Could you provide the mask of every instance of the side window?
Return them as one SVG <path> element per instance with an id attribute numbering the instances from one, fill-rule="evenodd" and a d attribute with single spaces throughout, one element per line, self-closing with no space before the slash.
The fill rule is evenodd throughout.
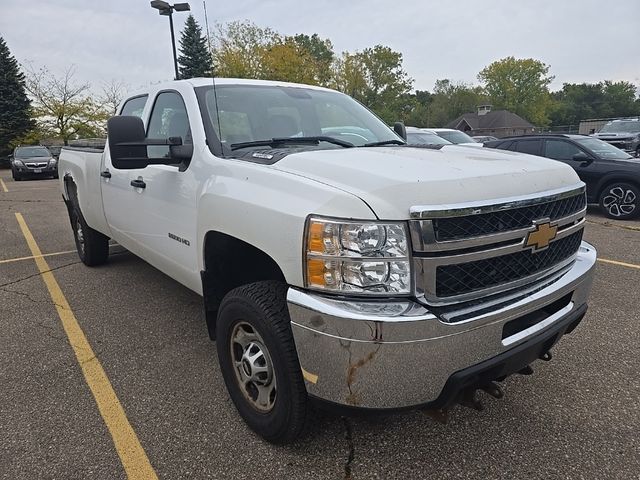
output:
<path id="1" fill-rule="evenodd" d="M 523 153 L 534 155 L 540 155 L 542 140 L 522 140 L 517 142 L 516 151 Z"/>
<path id="2" fill-rule="evenodd" d="M 141 117 L 148 98 L 148 95 L 136 97 L 130 99 L 126 101 L 121 110 L 120 115 L 127 116 L 134 116 Z"/>
<path id="3" fill-rule="evenodd" d="M 147 133 L 147 138 L 158 138 L 181 137 L 184 144 L 191 144 L 192 140 L 186 108 L 181 96 L 175 92 L 162 92 L 157 97 L 150 118 Z"/>
<path id="4" fill-rule="evenodd" d="M 578 147 L 568 142 L 561 140 L 557 140 L 554 139 L 546 141 L 546 151 L 545 155 L 546 157 L 558 160 L 572 160 L 574 155 L 582 152 Z"/>
<path id="5" fill-rule="evenodd" d="M 183 144 L 192 144 L 192 138 L 187 114 L 183 99 L 177 92 L 162 92 L 157 97 L 149 120 L 149 124 L 146 137 L 156 139 L 166 139 L 170 137 L 181 137 Z M 159 158 L 165 157 L 169 155 L 169 146 L 148 146 L 148 155 Z"/>

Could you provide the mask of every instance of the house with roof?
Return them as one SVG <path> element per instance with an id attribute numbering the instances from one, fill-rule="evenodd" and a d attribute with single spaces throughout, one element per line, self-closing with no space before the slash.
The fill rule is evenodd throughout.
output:
<path id="1" fill-rule="evenodd" d="M 526 120 L 516 114 L 506 110 L 492 110 L 492 105 L 480 105 L 475 113 L 467 113 L 462 115 L 446 125 L 446 127 L 456 129 L 464 132 L 471 136 L 478 136 L 491 135 L 499 138 L 508 136 L 532 134 L 535 130 L 534 126 Z"/>

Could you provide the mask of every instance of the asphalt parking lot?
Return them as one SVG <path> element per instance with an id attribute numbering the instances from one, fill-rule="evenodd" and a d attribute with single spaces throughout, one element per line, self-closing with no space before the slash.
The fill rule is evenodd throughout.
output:
<path id="1" fill-rule="evenodd" d="M 638 322 L 638 299 L 640 295 L 640 222 L 611 222 L 591 208 L 585 238 L 596 246 L 600 257 L 589 312 L 580 327 L 555 347 L 553 362 L 535 362 L 533 377 L 514 376 L 504 382 L 505 398 L 498 400 L 484 396 L 484 412 L 455 406 L 446 425 L 419 411 L 372 417 L 342 417 L 318 412 L 313 415 L 308 435 L 293 446 L 275 447 L 263 441 L 246 428 L 229 399 L 217 364 L 216 345 L 208 340 L 200 297 L 115 244 L 108 265 L 93 269 L 83 266 L 77 257 L 66 211 L 55 180 L 12 182 L 9 171 L 0 172 L 0 419 L 0 477 L 4 479 L 118 479 L 137 472 L 140 478 L 269 478 L 362 479 L 377 478 L 640 479 L 640 326 Z M 117 448 L 104 420 L 120 405 L 133 442 Z M 104 394 L 100 410 L 89 383 L 86 370 L 99 365 L 117 398 Z M 28 227 L 50 270 L 46 285 L 23 227 Z M 85 337 L 70 335 L 59 314 L 71 311 Z M 62 297 L 49 295 L 51 278 L 59 285 Z M 128 459 L 136 463 L 126 471 L 122 464 Z"/>

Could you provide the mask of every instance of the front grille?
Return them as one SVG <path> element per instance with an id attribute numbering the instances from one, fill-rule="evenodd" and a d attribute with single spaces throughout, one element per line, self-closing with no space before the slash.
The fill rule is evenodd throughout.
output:
<path id="1" fill-rule="evenodd" d="M 436 296 L 441 297 L 448 297 L 465 294 L 522 279 L 548 269 L 569 258 L 577 252 L 582 239 L 583 229 L 580 230 L 564 238 L 551 243 L 547 249 L 536 253 L 529 250 L 525 250 L 505 255 L 461 264 L 441 265 L 436 268 Z"/>
<path id="2" fill-rule="evenodd" d="M 584 192 L 571 197 L 544 203 L 507 210 L 467 216 L 433 219 L 435 237 L 437 241 L 455 240 L 480 236 L 528 227 L 532 225 L 534 220 L 548 218 L 554 220 L 568 216 L 583 210 L 587 204 Z"/>

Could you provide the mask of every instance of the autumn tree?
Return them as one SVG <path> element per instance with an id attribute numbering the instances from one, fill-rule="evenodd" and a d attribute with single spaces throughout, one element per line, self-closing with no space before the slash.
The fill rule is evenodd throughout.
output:
<path id="1" fill-rule="evenodd" d="M 220 77 L 251 78 L 257 79 L 264 78 L 263 61 L 264 51 L 279 41 L 280 37 L 274 30 L 267 28 L 262 28 L 248 21 L 243 22 L 235 21 L 224 25 L 217 25 L 214 35 L 214 46 L 213 51 L 215 75 Z"/>
<path id="2" fill-rule="evenodd" d="M 394 51 L 385 46 L 378 45 L 352 54 L 347 52 L 343 53 L 341 58 L 335 62 L 334 71 L 333 87 L 355 98 L 373 110 L 386 122 L 390 123 L 403 117 L 411 105 L 407 104 L 407 96 L 414 82 L 402 68 L 402 54 Z"/>
<path id="3" fill-rule="evenodd" d="M 481 71 L 478 75 L 478 79 L 483 85 L 494 107 L 509 110 L 521 116 L 536 125 L 545 125 L 549 124 L 548 112 L 551 100 L 548 87 L 555 77 L 549 75 L 549 66 L 540 61 L 533 59 L 517 59 L 513 57 L 508 57 L 492 63 Z"/>
<path id="4" fill-rule="evenodd" d="M 314 83 L 325 86 L 329 84 L 331 79 L 331 68 L 335 58 L 335 54 L 333 50 L 333 46 L 330 40 L 321 38 L 315 33 L 310 36 L 305 34 L 298 34 L 292 37 L 287 37 L 286 40 L 294 42 L 298 46 L 298 50 L 306 52 L 314 59 L 314 75 L 315 79 Z"/>
<path id="5" fill-rule="evenodd" d="M 11 151 L 11 144 L 19 138 L 25 136 L 35 125 L 30 116 L 30 102 L 25 90 L 25 78 L 16 60 L 11 54 L 5 40 L 0 36 L 0 157 L 6 157 Z"/>
<path id="6" fill-rule="evenodd" d="M 184 79 L 211 76 L 211 57 L 206 40 L 202 33 L 202 29 L 191 13 L 187 19 L 179 41 L 180 46 L 179 50 L 180 54 L 178 58 L 179 70 L 179 78 Z"/>
<path id="7" fill-rule="evenodd" d="M 45 67 L 36 70 L 32 68 L 27 68 L 26 88 L 33 101 L 33 113 L 42 134 L 62 139 L 67 144 L 70 139 L 104 136 L 108 114 L 99 102 L 94 101 L 89 91 L 89 83 L 82 83 L 75 80 L 75 67 L 70 65 L 60 77 L 56 76 Z"/>

